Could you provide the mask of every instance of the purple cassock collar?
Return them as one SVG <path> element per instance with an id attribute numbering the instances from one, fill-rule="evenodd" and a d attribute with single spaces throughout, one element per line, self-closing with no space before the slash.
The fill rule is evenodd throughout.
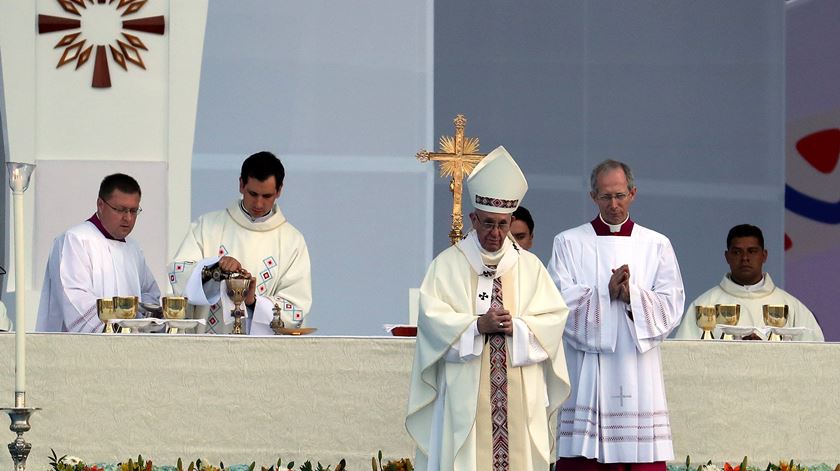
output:
<path id="1" fill-rule="evenodd" d="M 109 234 L 96 214 L 94 213 L 87 221 L 92 223 L 102 234 L 106 238 L 110 240 L 114 240 L 122 242 L 126 242 L 126 239 L 118 239 Z"/>
<path id="2" fill-rule="evenodd" d="M 590 222 L 597 236 L 622 236 L 627 237 L 631 236 L 634 225 L 634 222 L 628 218 L 621 226 L 620 230 L 617 232 L 611 232 L 610 226 L 601 220 L 602 219 L 598 216 Z"/>

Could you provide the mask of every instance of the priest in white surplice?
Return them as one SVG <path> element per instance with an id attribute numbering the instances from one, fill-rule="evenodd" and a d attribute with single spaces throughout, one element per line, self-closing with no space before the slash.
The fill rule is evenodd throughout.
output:
<path id="1" fill-rule="evenodd" d="M 467 184 L 475 211 L 469 215 L 473 228 L 465 239 L 441 253 L 431 264 L 421 287 L 418 333 L 411 381 L 406 427 L 417 445 L 416 470 L 546 470 L 554 457 L 554 433 L 556 410 L 568 394 L 569 389 L 561 335 L 568 311 L 563 300 L 540 261 L 532 254 L 518 247 L 509 236 L 511 216 L 528 187 L 523 174 L 504 148 L 499 147 L 483 159 L 468 177 Z"/>
<path id="2" fill-rule="evenodd" d="M 239 182 L 241 198 L 233 202 L 227 209 L 206 214 L 193 222 L 170 267 L 170 279 L 174 292 L 189 298 L 189 303 L 195 307 L 193 317 L 207 320 L 206 333 L 230 333 L 233 322 L 231 312 L 233 305 L 222 282 L 202 278 L 202 268 L 216 265 L 224 272 L 242 272 L 253 279 L 245 299 L 247 314 L 245 329 L 250 335 L 274 335 L 270 326 L 276 306 L 287 329 L 300 327 L 311 306 L 311 286 L 310 261 L 307 246 L 301 233 L 287 221 L 276 202 L 281 193 L 286 170 L 278 158 L 269 152 L 260 152 L 250 156 L 243 162 Z"/>
<path id="3" fill-rule="evenodd" d="M 763 318 L 763 304 L 775 304 L 788 305 L 789 315 L 786 327 L 803 327 L 807 329 L 795 340 L 808 341 L 824 341 L 823 332 L 813 313 L 795 297 L 775 285 L 769 273 L 764 272 L 763 268 L 768 256 L 761 229 L 754 225 L 742 224 L 731 228 L 727 236 L 727 250 L 723 253 L 731 271 L 725 275 L 719 284 L 699 296 L 688 308 L 675 337 L 685 339 L 700 339 L 703 333 L 696 323 L 695 306 L 713 306 L 717 304 L 740 304 L 740 315 L 738 325 L 744 326 L 761 327 L 765 325 Z M 721 338 L 722 332 L 716 328 L 713 332 L 715 338 Z M 747 339 L 759 339 L 758 334 L 750 334 Z"/>
<path id="4" fill-rule="evenodd" d="M 629 210 L 637 191 L 630 168 L 621 162 L 609 160 L 596 166 L 591 175 L 591 196 L 600 213 L 590 222 L 557 235 L 548 269 L 569 307 L 570 313 L 564 334 L 565 349 L 572 389 L 570 397 L 562 406 L 557 433 L 558 469 L 604 470 L 618 463 L 632 465 L 633 470 L 664 470 L 666 461 L 674 458 L 660 358 L 659 345 L 679 323 L 684 308 L 684 289 L 673 247 L 665 236 L 637 224 L 629 218 Z"/>
<path id="5" fill-rule="evenodd" d="M 36 330 L 54 332 L 103 332 L 104 326 L 97 314 L 96 299 L 117 296 L 138 296 L 142 302 L 159 303 L 160 291 L 138 243 L 128 236 L 133 229 L 140 212 L 141 189 L 135 179 L 125 174 L 114 174 L 103 178 L 98 195 L 96 213 L 88 220 L 69 229 L 54 241 L 47 265 L 38 313 Z"/>

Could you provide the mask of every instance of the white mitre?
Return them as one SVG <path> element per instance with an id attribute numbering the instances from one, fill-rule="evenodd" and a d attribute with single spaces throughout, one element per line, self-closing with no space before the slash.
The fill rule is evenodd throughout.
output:
<path id="1" fill-rule="evenodd" d="M 499 146 L 482 159 L 472 171 L 466 181 L 472 204 L 475 209 L 495 213 L 509 214 L 514 212 L 518 207 L 528 188 L 527 182 L 521 170 L 512 157 L 503 146 Z"/>

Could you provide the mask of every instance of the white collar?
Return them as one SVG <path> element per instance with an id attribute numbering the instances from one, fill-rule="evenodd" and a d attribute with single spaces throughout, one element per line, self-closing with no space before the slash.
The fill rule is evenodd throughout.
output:
<path id="1" fill-rule="evenodd" d="M 628 214 L 624 221 L 616 225 L 607 223 L 602 217 L 600 213 L 599 211 L 598 218 L 606 225 L 609 227 L 611 233 L 616 233 L 621 231 L 621 226 L 629 220 L 629 212 Z"/>
<path id="2" fill-rule="evenodd" d="M 244 200 L 239 200 L 239 207 L 243 214 L 250 222 L 255 223 L 259 223 L 264 222 L 271 218 L 275 214 L 276 210 L 276 205 L 272 205 L 271 209 L 268 213 L 264 215 L 259 217 L 255 217 L 249 214 L 244 205 Z"/>

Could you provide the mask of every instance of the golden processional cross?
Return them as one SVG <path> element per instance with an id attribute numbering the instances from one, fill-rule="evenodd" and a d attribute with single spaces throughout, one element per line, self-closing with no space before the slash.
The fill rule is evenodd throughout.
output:
<path id="1" fill-rule="evenodd" d="M 451 177 L 450 184 L 450 190 L 453 195 L 452 226 L 449 235 L 452 246 L 462 239 L 463 220 L 462 205 L 463 181 L 470 173 L 486 154 L 478 153 L 479 147 L 479 138 L 465 138 L 464 131 L 467 120 L 464 116 L 459 114 L 454 120 L 455 130 L 455 136 L 442 136 L 439 141 L 440 152 L 436 153 L 422 150 L 415 155 L 420 162 L 426 162 L 430 160 L 441 162 L 440 169 L 440 177 Z"/>

